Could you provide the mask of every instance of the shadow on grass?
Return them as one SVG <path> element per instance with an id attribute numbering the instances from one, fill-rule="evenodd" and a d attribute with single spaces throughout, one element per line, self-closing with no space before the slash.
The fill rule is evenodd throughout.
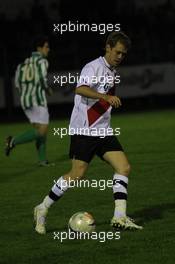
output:
<path id="1" fill-rule="evenodd" d="M 53 228 L 55 227 L 49 228 L 47 229 L 47 233 L 53 233 L 53 235 L 55 231 L 56 233 L 59 232 L 68 232 L 68 227 L 67 226 L 64 226 L 60 227 L 59 228 L 57 227 Z"/>
<path id="2" fill-rule="evenodd" d="M 164 214 L 171 211 L 175 211 L 175 203 L 167 203 L 165 204 L 157 205 L 139 210 L 129 215 L 129 216 L 135 220 L 136 220 L 136 223 L 141 224 L 157 220 L 162 219 L 164 218 Z M 103 226 L 110 225 L 110 219 L 105 219 L 107 220 L 99 221 L 97 219 L 96 223 L 96 226 Z"/>
<path id="3" fill-rule="evenodd" d="M 151 207 L 145 208 L 137 211 L 132 214 L 131 213 L 131 217 L 135 219 L 141 224 L 152 221 L 160 219 L 163 219 L 165 213 L 175 209 L 175 203 L 165 203 L 167 204 L 155 205 Z"/>

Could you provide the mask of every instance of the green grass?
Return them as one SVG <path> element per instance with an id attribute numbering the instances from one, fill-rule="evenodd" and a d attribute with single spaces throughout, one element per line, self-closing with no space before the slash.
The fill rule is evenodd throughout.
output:
<path id="1" fill-rule="evenodd" d="M 174 238 L 175 194 L 174 190 L 175 182 L 175 156 L 174 151 L 175 141 L 174 137 L 175 125 L 175 111 L 164 111 L 133 114 L 115 115 L 112 119 L 112 127 L 121 127 L 121 134 L 119 138 L 127 154 L 132 167 L 129 184 L 128 214 L 144 225 L 144 230 L 137 232 L 121 232 L 121 240 L 108 240 L 104 243 L 94 240 L 66 240 L 62 243 L 58 240 L 54 240 L 53 232 L 66 231 L 68 220 L 73 213 L 82 210 L 90 211 L 95 217 L 97 224 L 97 232 L 103 231 L 108 232 L 112 231 L 109 222 L 113 214 L 113 201 L 112 190 L 108 188 L 104 192 L 94 188 L 77 188 L 69 190 L 61 200 L 51 208 L 47 221 L 48 232 L 46 236 L 40 236 L 33 231 L 32 208 L 41 201 L 53 184 L 53 180 L 58 178 L 71 167 L 68 158 L 69 138 L 65 136 L 62 140 L 57 136 L 53 136 L 53 128 L 67 126 L 69 120 L 51 122 L 48 140 L 48 159 L 55 162 L 57 166 L 49 168 L 37 168 L 37 155 L 33 144 L 17 146 L 9 158 L 5 157 L 1 151 L 0 166 L 0 206 L 1 210 L 0 217 L 0 263 L 13 263 L 17 264 L 30 263 L 49 263 L 53 264 L 60 263 L 73 264 L 84 263 L 147 264 L 173 264 L 175 259 L 174 246 Z M 87 178 L 92 179 L 112 179 L 112 169 L 99 159 L 95 158 L 88 169 Z M 6 124 L 0 126 L 1 150 L 4 148 L 3 143 L 5 137 L 10 134 L 15 135 L 24 131 L 30 127 L 28 123 Z"/>

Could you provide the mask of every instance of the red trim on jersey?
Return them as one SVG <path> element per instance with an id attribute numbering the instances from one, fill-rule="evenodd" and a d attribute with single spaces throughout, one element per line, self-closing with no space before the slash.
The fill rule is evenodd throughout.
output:
<path id="1" fill-rule="evenodd" d="M 90 126 L 98 119 L 109 109 L 110 105 L 109 103 L 102 99 L 101 99 L 93 105 L 88 109 L 87 113 L 88 117 L 89 125 Z M 114 95 L 115 88 L 113 88 L 115 87 L 111 88 L 107 94 L 110 95 Z"/>

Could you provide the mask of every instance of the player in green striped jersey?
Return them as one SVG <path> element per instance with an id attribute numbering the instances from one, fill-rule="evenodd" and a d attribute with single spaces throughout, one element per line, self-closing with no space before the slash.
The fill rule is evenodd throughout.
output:
<path id="1" fill-rule="evenodd" d="M 33 127 L 31 130 L 27 131 L 20 135 L 14 137 L 10 136 L 6 139 L 6 147 L 5 152 L 8 157 L 10 152 L 16 145 L 34 141 L 36 142 L 36 146 L 38 153 L 40 166 L 46 166 L 50 165 L 46 157 L 46 139 L 48 127 L 49 119 L 49 115 L 47 106 L 46 93 L 50 95 L 52 94 L 52 90 L 48 86 L 47 81 L 47 77 L 48 63 L 47 58 L 49 51 L 49 43 L 47 37 L 39 37 L 35 44 L 36 51 L 32 53 L 31 57 L 24 60 L 24 62 L 18 65 L 15 75 L 15 87 L 19 90 L 21 105 L 23 110 Z"/>

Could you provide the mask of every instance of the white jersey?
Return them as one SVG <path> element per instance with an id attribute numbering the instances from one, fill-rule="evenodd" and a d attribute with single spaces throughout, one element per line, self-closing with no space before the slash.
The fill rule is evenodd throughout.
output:
<path id="1" fill-rule="evenodd" d="M 71 135 L 75 134 L 91 136 L 100 136 L 113 135 L 112 127 L 111 129 L 110 125 L 111 111 L 112 108 L 109 103 L 102 99 L 93 99 L 89 98 L 79 95 L 75 95 L 74 103 L 74 107 L 72 113 L 69 128 L 69 134 Z M 83 85 L 88 86 L 96 91 L 96 92 L 104 94 L 109 94 L 113 95 L 115 91 L 115 83 L 121 81 L 117 77 L 115 69 L 111 69 L 104 57 L 100 57 L 96 59 L 85 65 L 81 72 L 77 86 L 78 87 Z"/>

